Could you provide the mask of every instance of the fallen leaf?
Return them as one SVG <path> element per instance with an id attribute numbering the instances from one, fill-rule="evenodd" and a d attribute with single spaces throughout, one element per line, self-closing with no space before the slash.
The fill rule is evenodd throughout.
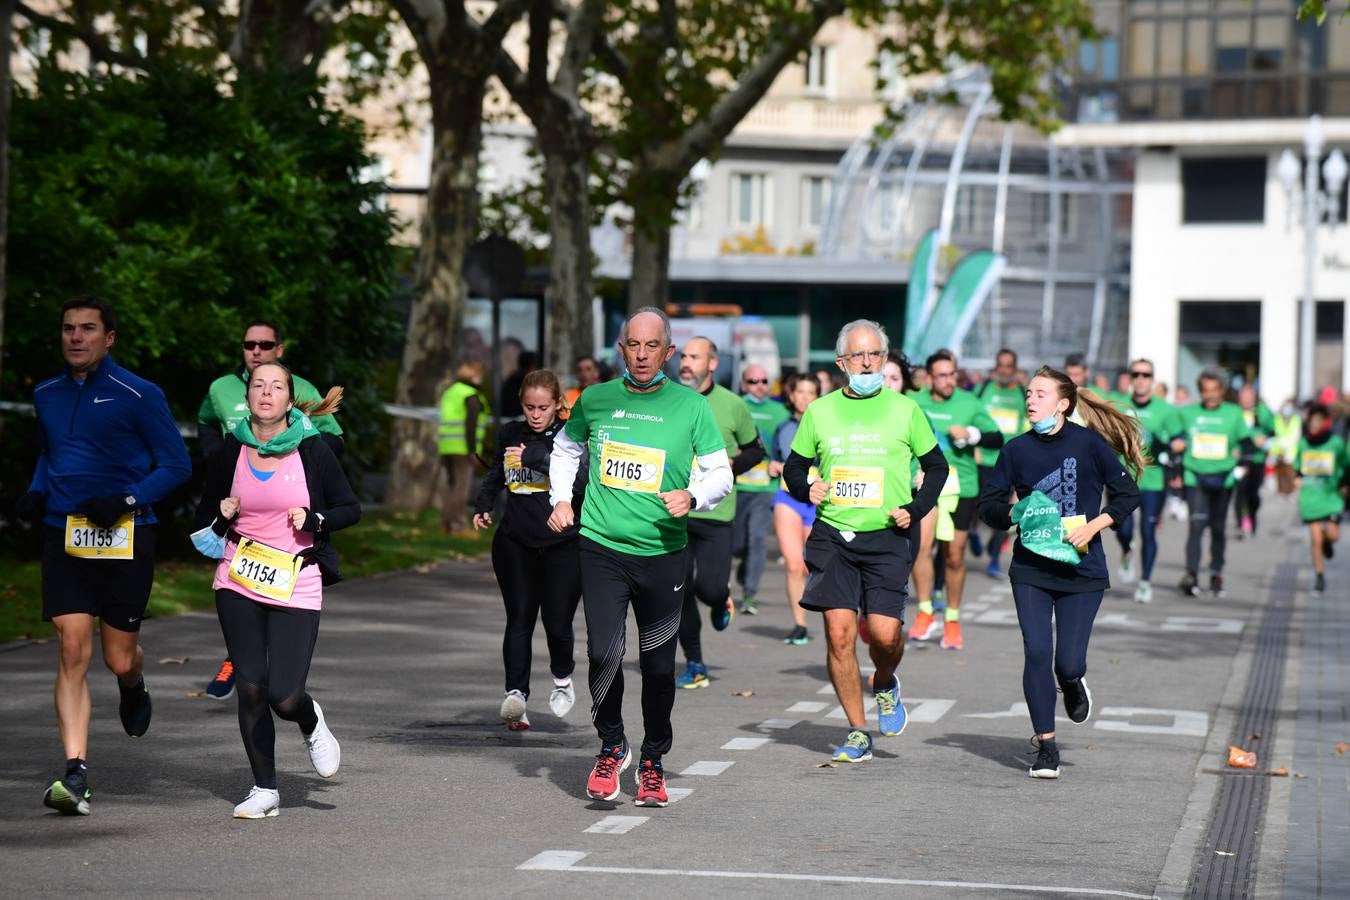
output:
<path id="1" fill-rule="evenodd" d="M 188 692 L 185 696 L 188 698 L 199 698 L 205 696 L 206 694 L 205 690 L 197 690 L 192 692 Z"/>
<path id="2" fill-rule="evenodd" d="M 1259 740 L 1262 736 L 1258 733 L 1254 733 L 1249 736 L 1249 740 Z"/>
<path id="3" fill-rule="evenodd" d="M 1257 763 L 1257 756 L 1255 752 L 1249 751 L 1235 745 L 1230 745 L 1227 764 L 1231 767 L 1252 769 L 1256 767 Z"/>
<path id="4" fill-rule="evenodd" d="M 823 762 L 825 763 L 820 763 L 815 766 L 817 768 L 838 768 L 838 764 L 833 762 Z"/>
<path id="5" fill-rule="evenodd" d="M 184 665 L 190 661 L 190 657 L 184 657 L 180 658 L 176 657 L 164 657 L 159 660 L 159 665 Z"/>
<path id="6" fill-rule="evenodd" d="M 1266 771 L 1266 776 L 1279 777 L 1288 777 L 1288 770 L 1283 767 Z"/>
<path id="7" fill-rule="evenodd" d="M 1347 751 L 1350 751 L 1350 743 L 1343 741 L 1336 744 L 1334 749 L 1337 756 L 1341 756 L 1345 755 Z"/>
<path id="8" fill-rule="evenodd" d="M 1293 775 L 1294 778 L 1303 779 L 1307 779 L 1308 777 L 1306 774 L 1298 772 L 1294 772 Z"/>
<path id="9" fill-rule="evenodd" d="M 1232 852 L 1221 851 L 1215 850 L 1216 855 L 1227 857 L 1234 857 L 1236 854 Z"/>
<path id="10" fill-rule="evenodd" d="M 751 697 L 755 694 L 753 690 L 743 690 L 732 692 L 732 696 L 745 697 Z"/>

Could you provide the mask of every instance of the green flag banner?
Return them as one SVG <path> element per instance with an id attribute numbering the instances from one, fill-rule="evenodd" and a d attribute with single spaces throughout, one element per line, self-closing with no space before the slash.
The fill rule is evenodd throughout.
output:
<path id="1" fill-rule="evenodd" d="M 910 358 L 914 359 L 927 322 L 929 312 L 927 305 L 929 295 L 935 285 L 936 275 L 938 229 L 933 229 L 926 233 L 916 245 L 911 264 L 906 300 L 904 343 L 904 351 Z"/>
<path id="2" fill-rule="evenodd" d="M 937 350 L 944 347 L 958 352 L 975 319 L 1007 265 L 1007 258 L 991 251 L 977 251 L 969 254 L 956 265 L 946 283 L 915 345 L 915 353 L 909 353 L 910 341 L 906 334 L 906 350 L 911 359 L 920 361 Z"/>

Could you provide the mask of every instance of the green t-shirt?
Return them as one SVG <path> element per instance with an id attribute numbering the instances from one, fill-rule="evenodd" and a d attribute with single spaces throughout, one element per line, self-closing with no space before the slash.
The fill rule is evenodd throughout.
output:
<path id="1" fill-rule="evenodd" d="M 818 517 L 841 531 L 865 532 L 878 531 L 892 526 L 891 511 L 912 501 L 910 460 L 931 451 L 937 444 L 927 420 L 912 398 L 885 389 L 867 398 L 851 397 L 843 391 L 835 391 L 808 405 L 790 448 L 800 456 L 817 459 L 821 478 L 833 484 L 830 492 L 818 508 Z"/>
<path id="2" fill-rule="evenodd" d="M 1207 409 L 1199 402 L 1178 409 L 1183 439 L 1187 442 L 1183 457 L 1184 479 L 1186 486 L 1195 486 L 1195 474 L 1230 474 L 1236 465 L 1240 444 L 1249 434 L 1241 409 L 1234 403 L 1222 402 L 1214 409 Z"/>
<path id="3" fill-rule="evenodd" d="M 968 445 L 959 448 L 954 445 L 948 433 L 952 426 L 972 427 L 985 434 L 999 431 L 998 425 L 978 398 L 963 389 L 956 389 L 950 398 L 944 401 L 936 400 L 928 390 L 914 399 L 930 422 L 937 442 L 950 466 L 949 480 L 954 477 L 959 479 L 959 497 L 978 497 L 979 488 L 974 446 Z"/>
<path id="4" fill-rule="evenodd" d="M 241 370 L 234 373 L 217 378 L 210 386 L 198 413 L 198 428 L 220 428 L 223 435 L 232 434 L 239 421 L 249 416 L 246 399 L 247 383 L 245 374 Z M 297 375 L 292 374 L 295 391 L 295 402 L 318 402 L 323 398 L 313 384 Z M 332 414 L 311 418 L 312 422 L 320 432 L 341 436 L 343 432 Z"/>
<path id="5" fill-rule="evenodd" d="M 1136 404 L 1131 396 L 1116 403 L 1123 413 L 1138 418 L 1141 428 L 1141 443 L 1144 456 L 1148 464 L 1139 480 L 1140 491 L 1164 491 L 1165 479 L 1162 467 L 1157 464 L 1154 453 L 1154 443 L 1170 444 L 1175 437 L 1184 436 L 1183 427 L 1177 409 L 1165 400 L 1153 396 L 1143 407 Z"/>
<path id="6" fill-rule="evenodd" d="M 746 402 L 739 396 L 719 385 L 715 385 L 706 396 L 729 457 L 736 455 L 740 446 L 754 441 L 757 436 L 757 429 Z M 732 522 L 735 516 L 737 491 L 733 490 L 711 510 L 704 512 L 691 512 L 689 517 L 720 522 Z"/>
<path id="7" fill-rule="evenodd" d="M 774 435 L 779 425 L 791 416 L 784 404 L 772 399 L 757 400 L 750 395 L 744 395 L 743 400 L 766 448 L 772 447 Z M 754 467 L 736 478 L 736 490 L 748 493 L 776 493 L 780 486 L 780 479 L 768 477 L 769 454 L 765 459 Z"/>
<path id="8" fill-rule="evenodd" d="M 1344 510 L 1345 504 L 1339 488 L 1347 463 L 1347 444 L 1340 435 L 1333 435 L 1324 442 L 1315 446 L 1310 444 L 1305 437 L 1301 437 L 1295 466 L 1301 480 L 1298 499 L 1300 517 L 1306 522 L 1340 515 Z"/>
<path id="9" fill-rule="evenodd" d="M 679 551 L 687 545 L 687 523 L 670 515 L 658 493 L 687 488 L 696 458 L 723 450 L 725 445 L 708 400 L 698 393 L 672 380 L 650 393 L 630 392 L 621 379 L 591 386 L 581 394 L 565 426 L 565 435 L 589 449 L 589 480 L 581 513 L 581 534 L 616 551 L 639 556 L 652 556 Z"/>
<path id="10" fill-rule="evenodd" d="M 977 395 L 1007 441 L 1028 430 L 1030 426 L 1026 413 L 1024 388 L 1016 384 L 1004 387 L 991 379 L 981 385 Z M 1000 454 L 999 450 L 978 448 L 978 462 L 980 466 L 989 467 L 996 465 Z"/>
<path id="11" fill-rule="evenodd" d="M 1254 439 L 1259 436 L 1269 439 L 1274 437 L 1276 433 L 1274 415 L 1264 402 L 1258 401 L 1257 405 L 1252 410 L 1243 410 L 1244 421 Z M 1255 447 L 1251 456 L 1251 462 L 1255 464 L 1264 463 L 1267 457 L 1267 449 L 1259 447 Z"/>

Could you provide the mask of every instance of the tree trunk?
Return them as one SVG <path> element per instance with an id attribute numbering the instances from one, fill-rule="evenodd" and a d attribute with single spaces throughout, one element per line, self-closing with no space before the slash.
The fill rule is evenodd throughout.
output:
<path id="1" fill-rule="evenodd" d="M 639 224 L 634 227 L 632 261 L 628 299 L 629 312 L 644 307 L 654 306 L 663 309 L 669 300 L 670 227 L 647 228 Z"/>
<path id="2" fill-rule="evenodd" d="M 436 72 L 431 66 L 433 157 L 415 278 L 415 295 L 409 319 L 396 396 L 399 404 L 427 407 L 438 406 L 441 393 L 451 382 L 467 288 L 463 276 L 465 256 L 475 237 L 477 217 L 477 184 L 485 80 L 458 76 L 449 65 Z M 396 508 L 423 508 L 433 502 L 441 476 L 436 446 L 437 424 L 397 417 L 393 430 L 394 451 L 385 503 Z"/>
<path id="3" fill-rule="evenodd" d="M 13 33 L 14 0 L 0 0 L 0 361 L 3 361 L 5 314 L 7 295 L 7 256 L 9 180 L 9 132 L 12 84 L 11 67 L 11 44 Z M 0 429 L 5 418 L 0 415 Z M 0 363 L 0 375 L 4 368 Z"/>
<path id="4" fill-rule="evenodd" d="M 550 275 L 549 294 L 550 313 L 546 364 L 559 374 L 570 372 L 575 357 L 592 353 L 593 335 L 592 299 L 594 295 L 592 274 L 593 264 L 590 236 L 589 155 L 584 149 L 576 153 L 548 153 L 545 159 L 545 182 L 550 214 Z"/>

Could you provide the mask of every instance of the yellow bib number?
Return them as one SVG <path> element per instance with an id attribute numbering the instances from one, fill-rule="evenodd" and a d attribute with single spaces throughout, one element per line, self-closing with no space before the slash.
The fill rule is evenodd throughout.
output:
<path id="1" fill-rule="evenodd" d="M 1087 519 L 1085 515 L 1075 515 L 1077 516 L 1061 517 L 1061 540 L 1067 543 L 1069 536 L 1074 530 L 1087 524 Z M 1084 553 L 1085 549 L 1078 552 Z"/>
<path id="2" fill-rule="evenodd" d="M 1020 415 L 1017 411 L 1003 408 L 992 408 L 988 410 L 1003 435 L 1010 436 L 1017 434 L 1021 419 Z"/>
<path id="3" fill-rule="evenodd" d="M 1301 474 L 1307 476 L 1330 476 L 1334 474 L 1335 463 L 1333 454 L 1328 451 L 1321 451 L 1307 450 L 1302 455 Z"/>
<path id="4" fill-rule="evenodd" d="M 229 580 L 269 599 L 285 603 L 290 602 L 302 561 L 298 556 L 246 538 L 237 548 L 229 569 Z"/>
<path id="5" fill-rule="evenodd" d="M 508 488 L 512 493 L 525 494 L 547 492 L 549 488 L 549 481 L 547 475 L 532 469 L 523 467 L 517 459 L 513 462 L 508 461 L 504 469 L 505 480 Z"/>
<path id="6" fill-rule="evenodd" d="M 836 506 L 856 508 L 880 508 L 882 504 L 884 477 L 884 469 L 880 467 L 836 466 L 831 470 L 830 477 L 833 484 L 829 501 Z"/>
<path id="7" fill-rule="evenodd" d="M 640 493 L 655 494 L 660 493 L 666 454 L 664 450 L 606 440 L 602 446 L 600 465 L 601 483 L 610 488 Z"/>
<path id="8" fill-rule="evenodd" d="M 65 551 L 67 555 L 84 558 L 113 559 L 132 559 L 134 552 L 134 514 L 128 514 L 110 528 L 101 528 L 82 515 L 69 515 L 66 520 L 65 539 Z"/>
<path id="9" fill-rule="evenodd" d="M 763 461 L 735 478 L 737 485 L 751 487 L 767 487 L 771 481 L 767 461 Z"/>
<path id="10" fill-rule="evenodd" d="M 1213 461 L 1226 460 L 1229 456 L 1227 435 L 1196 433 L 1193 437 L 1193 447 L 1192 454 L 1195 459 L 1200 460 Z"/>

